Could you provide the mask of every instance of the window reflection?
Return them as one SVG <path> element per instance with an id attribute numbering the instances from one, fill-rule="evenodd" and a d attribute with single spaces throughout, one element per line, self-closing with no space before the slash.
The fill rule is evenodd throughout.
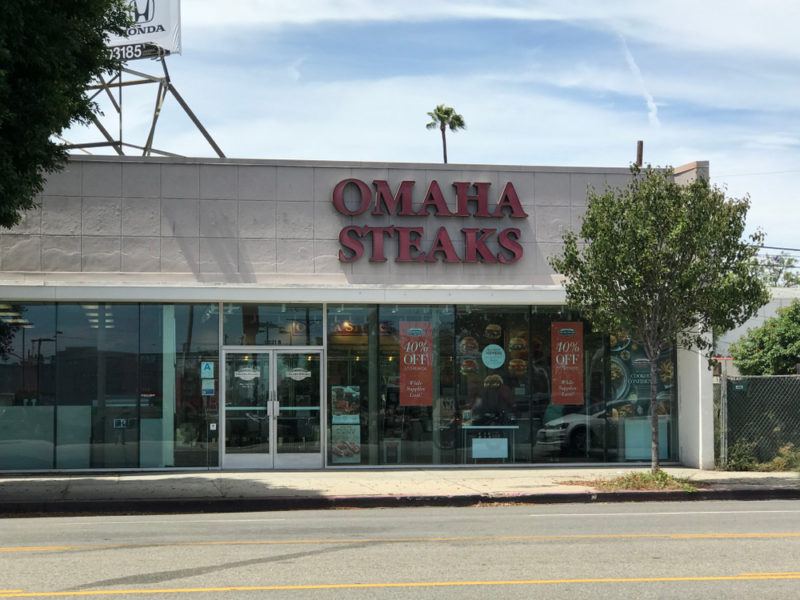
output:
<path id="1" fill-rule="evenodd" d="M 277 345 L 316 346 L 322 345 L 322 305 L 285 304 L 226 304 L 224 310 L 224 344 L 229 345 L 263 345 L 272 346 Z"/>
<path id="2" fill-rule="evenodd" d="M 379 417 L 377 353 L 377 307 L 367 307 L 355 305 L 339 305 L 328 308 L 327 395 L 329 400 L 328 419 L 328 462 L 333 465 L 380 464 L 379 446 Z"/>
<path id="3" fill-rule="evenodd" d="M 54 435 L 55 371 L 55 306 L 51 304 L 0 303 L 0 469 L 49 469 L 53 467 L 54 459 L 53 441 Z"/>
<path id="4" fill-rule="evenodd" d="M 531 344 L 528 307 L 492 307 L 458 306 L 457 311 L 457 359 L 459 367 L 459 399 L 462 421 L 461 444 L 461 461 L 468 463 L 529 462 L 532 430 L 530 379 Z"/>
<path id="5" fill-rule="evenodd" d="M 381 413 L 380 431 L 382 456 L 385 463 L 422 464 L 449 464 L 455 462 L 457 429 L 453 365 L 453 332 L 454 312 L 452 307 L 380 306 L 379 311 L 379 386 Z"/>

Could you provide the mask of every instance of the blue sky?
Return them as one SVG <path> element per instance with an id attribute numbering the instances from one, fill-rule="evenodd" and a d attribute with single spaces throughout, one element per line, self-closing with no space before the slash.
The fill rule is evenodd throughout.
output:
<path id="1" fill-rule="evenodd" d="M 677 165 L 696 160 L 710 160 L 713 180 L 734 196 L 751 195 L 750 226 L 764 229 L 768 245 L 800 247 L 800 197 L 795 180 L 800 176 L 800 47 L 796 40 L 800 3 L 790 1 L 620 2 L 613 1 L 323 0 L 286 1 L 264 0 L 182 0 L 183 54 L 168 60 L 174 83 L 229 157 L 439 162 L 441 149 L 437 133 L 425 130 L 426 112 L 439 102 L 453 105 L 465 118 L 468 129 L 451 137 L 448 144 L 450 162 L 543 165 L 626 166 L 634 156 L 636 139 L 645 139 L 645 160 L 656 165 Z M 155 146 L 186 155 L 209 156 L 213 153 L 172 100 L 167 100 Z M 134 143 L 143 143 L 156 90 L 126 90 L 126 136 Z M 64 135 L 72 141 L 87 139 L 90 132 L 74 130 Z M 154 72 L 155 63 L 137 60 L 131 67 Z"/>

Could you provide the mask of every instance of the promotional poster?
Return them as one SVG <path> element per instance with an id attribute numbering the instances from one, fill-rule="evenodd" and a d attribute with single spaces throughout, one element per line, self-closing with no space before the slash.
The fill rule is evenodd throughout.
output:
<path id="1" fill-rule="evenodd" d="M 553 322 L 551 328 L 552 380 L 552 405 L 584 405 L 584 363 L 583 322 Z"/>
<path id="2" fill-rule="evenodd" d="M 433 340 L 431 324 L 426 322 L 410 322 L 400 321 L 399 366 L 400 370 L 399 389 L 399 405 L 404 406 L 432 406 L 433 400 Z"/>

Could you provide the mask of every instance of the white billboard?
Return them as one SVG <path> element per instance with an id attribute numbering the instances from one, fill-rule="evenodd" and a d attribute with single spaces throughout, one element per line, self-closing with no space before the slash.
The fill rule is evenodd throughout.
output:
<path id="1" fill-rule="evenodd" d="M 180 0 L 129 0 L 131 14 L 134 22 L 128 29 L 125 36 L 110 35 L 108 46 L 115 57 L 121 60 L 127 60 L 152 56 L 153 46 L 169 54 L 181 52 L 180 7 Z"/>

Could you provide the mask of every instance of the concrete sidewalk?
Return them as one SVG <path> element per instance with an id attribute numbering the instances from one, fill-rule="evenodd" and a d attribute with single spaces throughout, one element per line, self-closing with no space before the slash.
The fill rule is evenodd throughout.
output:
<path id="1" fill-rule="evenodd" d="M 670 474 L 691 479 L 698 488 L 699 492 L 599 492 L 590 486 L 592 479 L 612 477 L 638 469 L 624 468 L 576 468 L 440 469 L 405 469 L 362 471 L 266 472 L 258 471 L 97 474 L 11 475 L 0 476 L 0 515 L 88 513 L 93 514 L 150 513 L 270 510 L 337 507 L 362 507 L 430 505 L 468 505 L 497 502 L 553 503 L 560 502 L 592 502 L 694 499 L 800 499 L 800 477 L 795 473 L 764 473 L 705 471 L 683 468 L 667 468 Z"/>

